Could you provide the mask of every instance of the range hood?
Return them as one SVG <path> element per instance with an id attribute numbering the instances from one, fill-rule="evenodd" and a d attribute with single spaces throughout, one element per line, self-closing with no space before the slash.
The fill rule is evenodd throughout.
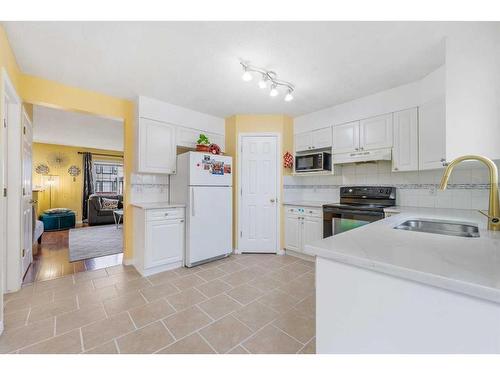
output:
<path id="1" fill-rule="evenodd" d="M 381 149 L 365 151 L 360 151 L 344 153 L 334 154 L 332 158 L 333 158 L 333 164 L 341 164 L 354 163 L 374 161 L 385 160 L 392 160 L 392 148 L 387 148 L 385 149 Z"/>

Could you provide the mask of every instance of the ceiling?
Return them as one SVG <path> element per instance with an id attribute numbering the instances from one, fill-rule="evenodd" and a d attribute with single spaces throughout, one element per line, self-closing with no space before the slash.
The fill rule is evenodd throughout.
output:
<path id="1" fill-rule="evenodd" d="M 33 108 L 33 141 L 41 143 L 46 143 L 70 146 L 94 148 L 106 150 L 123 151 L 124 130 L 122 121 L 113 120 L 92 115 L 72 112 L 35 105 Z"/>
<path id="2" fill-rule="evenodd" d="M 328 107 L 419 79 L 444 63 L 444 38 L 455 23 L 429 22 L 333 22 L 5 22 L 4 26 L 17 59 L 23 72 L 63 83 L 120 97 L 133 99 L 136 95 L 145 95 L 222 118 L 237 113 L 255 114 L 280 113 L 296 116 Z M 255 80 L 249 83 L 241 81 L 240 59 L 249 61 L 255 65 L 276 71 L 279 78 L 292 82 L 296 87 L 294 102 L 285 103 L 282 96 L 270 98 L 267 92 L 258 88 Z"/>

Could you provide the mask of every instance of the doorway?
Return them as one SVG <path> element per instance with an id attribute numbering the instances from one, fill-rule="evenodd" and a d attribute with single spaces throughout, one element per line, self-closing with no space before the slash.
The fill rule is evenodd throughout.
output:
<path id="1" fill-rule="evenodd" d="M 240 134 L 238 147 L 239 155 L 239 168 L 238 179 L 240 191 L 238 193 L 238 222 L 239 230 L 238 251 L 245 253 L 277 253 L 279 249 L 279 228 L 280 224 L 279 211 L 280 189 L 279 160 L 280 138 L 278 133 L 263 133 L 261 134 Z"/>
<path id="2" fill-rule="evenodd" d="M 32 150 L 33 168 L 29 170 L 33 180 L 34 220 L 35 228 L 41 227 L 42 231 L 34 231 L 34 255 L 33 260 L 24 279 L 24 283 L 48 280 L 84 271 L 93 270 L 121 264 L 123 260 L 123 224 L 124 172 L 123 149 L 124 130 L 123 121 L 48 107 L 41 105 L 33 105 L 33 135 Z"/>

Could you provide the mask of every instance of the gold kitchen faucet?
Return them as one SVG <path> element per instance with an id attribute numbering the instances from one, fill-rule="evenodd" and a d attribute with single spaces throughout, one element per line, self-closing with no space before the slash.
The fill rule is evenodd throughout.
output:
<path id="1" fill-rule="evenodd" d="M 488 213 L 479 210 L 480 213 L 488 217 L 488 230 L 495 231 L 500 231 L 500 209 L 498 187 L 498 171 L 496 165 L 491 159 L 477 155 L 465 155 L 455 159 L 447 165 L 441 180 L 440 189 L 445 190 L 454 167 L 463 161 L 475 160 L 483 163 L 489 168 L 489 182 L 490 186 L 489 203 Z"/>

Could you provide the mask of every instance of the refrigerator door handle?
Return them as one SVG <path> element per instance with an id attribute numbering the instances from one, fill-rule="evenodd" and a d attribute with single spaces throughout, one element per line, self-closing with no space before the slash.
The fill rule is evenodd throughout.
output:
<path id="1" fill-rule="evenodd" d="M 191 190 L 191 216 L 195 217 L 195 195 L 193 187 Z"/>

